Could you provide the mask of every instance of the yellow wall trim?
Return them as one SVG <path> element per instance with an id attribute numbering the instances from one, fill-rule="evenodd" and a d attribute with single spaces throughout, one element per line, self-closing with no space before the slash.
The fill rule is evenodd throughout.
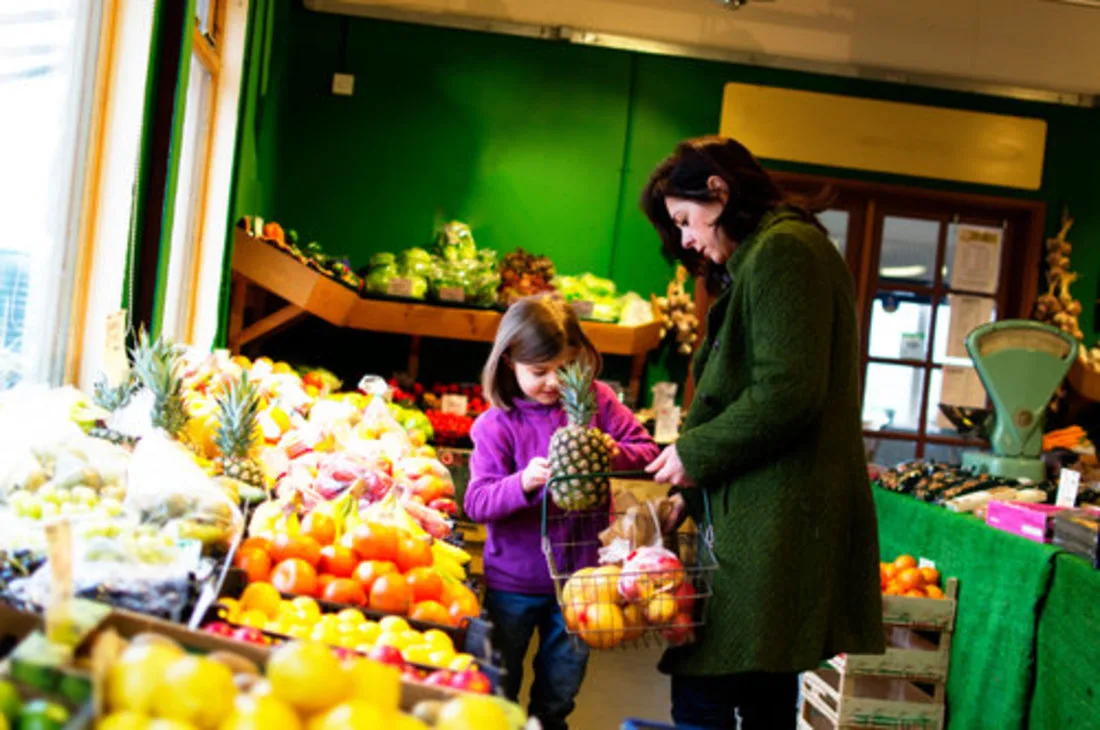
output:
<path id="1" fill-rule="evenodd" d="M 737 139 L 760 158 L 1038 191 L 1041 185 L 1047 127 L 1044 120 L 736 83 L 725 85 L 720 128 L 722 135 Z"/>

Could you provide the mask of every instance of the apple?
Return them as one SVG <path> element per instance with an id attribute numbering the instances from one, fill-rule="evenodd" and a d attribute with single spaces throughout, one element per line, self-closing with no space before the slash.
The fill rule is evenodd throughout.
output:
<path id="1" fill-rule="evenodd" d="M 227 638 L 235 638 L 236 629 L 226 622 L 216 621 L 206 625 L 203 630 L 208 633 Z"/>
<path id="2" fill-rule="evenodd" d="M 673 620 L 677 615 L 677 601 L 671 594 L 663 593 L 655 596 L 647 603 L 644 611 L 646 619 L 651 625 L 661 625 L 666 624 Z"/>
<path id="3" fill-rule="evenodd" d="M 395 647 L 391 646 L 378 645 L 371 649 L 367 656 L 369 659 L 400 668 L 405 667 L 405 662 L 400 650 Z"/>
<path id="4" fill-rule="evenodd" d="M 490 679 L 484 674 L 479 671 L 473 670 L 467 670 L 458 673 L 451 679 L 450 686 L 455 689 L 480 694 L 489 694 L 493 688 Z"/>
<path id="5" fill-rule="evenodd" d="M 430 686 L 449 687 L 453 687 L 453 682 L 455 677 L 455 673 L 449 670 L 438 670 L 428 675 L 424 683 Z"/>
<path id="6" fill-rule="evenodd" d="M 693 615 L 696 595 L 696 590 L 690 581 L 684 581 L 676 590 L 673 595 L 675 596 L 679 614 Z"/>
<path id="7" fill-rule="evenodd" d="M 405 665 L 402 671 L 402 679 L 415 683 L 423 683 L 425 679 L 425 673 L 422 671 L 411 665 Z"/>
<path id="8" fill-rule="evenodd" d="M 646 546 L 633 551 L 623 563 L 619 587 L 621 595 L 629 602 L 638 600 L 647 601 L 657 594 L 675 591 L 684 580 L 685 576 L 683 564 L 672 552 L 660 546 Z"/>
<path id="9" fill-rule="evenodd" d="M 235 629 L 232 633 L 232 638 L 238 641 L 253 644 L 262 645 L 267 643 L 266 637 L 259 629 L 252 627 L 242 627 Z"/>
<path id="10" fill-rule="evenodd" d="M 692 619 L 690 615 L 678 614 L 675 618 L 670 626 L 661 631 L 662 635 L 671 646 L 679 646 L 693 640 L 694 636 L 694 629 Z"/>

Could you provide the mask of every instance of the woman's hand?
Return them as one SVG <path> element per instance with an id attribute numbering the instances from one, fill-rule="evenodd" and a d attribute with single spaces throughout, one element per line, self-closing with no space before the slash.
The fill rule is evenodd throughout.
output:
<path id="1" fill-rule="evenodd" d="M 545 485 L 550 477 L 550 468 L 548 459 L 540 457 L 536 457 L 530 461 L 528 465 L 524 470 L 521 478 L 523 491 L 526 493 L 532 493 Z"/>
<path id="2" fill-rule="evenodd" d="M 674 486 L 688 487 L 695 486 L 694 483 L 688 475 L 674 445 L 670 445 L 650 464 L 644 469 L 649 473 L 654 475 L 654 480 L 659 483 L 670 484 Z"/>

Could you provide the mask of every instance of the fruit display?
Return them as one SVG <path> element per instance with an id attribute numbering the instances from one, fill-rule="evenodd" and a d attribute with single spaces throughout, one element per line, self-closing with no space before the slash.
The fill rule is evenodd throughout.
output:
<path id="1" fill-rule="evenodd" d="M 682 355 L 690 355 L 693 351 L 699 335 L 700 323 L 696 315 L 694 301 L 691 295 L 687 293 L 685 287 L 689 274 L 685 267 L 677 266 L 674 279 L 669 283 L 665 297 L 654 297 L 653 303 L 662 325 L 660 336 L 663 340 L 669 333 L 673 334 L 678 353 Z"/>
<path id="2" fill-rule="evenodd" d="M 880 580 L 882 592 L 886 595 L 894 595 L 925 598 L 941 599 L 945 597 L 942 586 L 940 572 L 935 568 L 930 566 L 920 567 L 918 561 L 912 555 L 901 555 L 892 562 L 880 562 Z"/>
<path id="3" fill-rule="evenodd" d="M 219 453 L 213 462 L 215 474 L 236 480 L 262 493 L 265 487 L 264 471 L 252 454 L 256 436 L 260 399 L 258 391 L 246 373 L 242 373 L 240 379 L 234 381 L 215 396 L 217 426 L 214 435 L 214 441 Z"/>
<path id="4" fill-rule="evenodd" d="M 239 221 L 238 227 L 242 228 L 258 239 L 265 241 L 291 256 L 304 265 L 341 283 L 360 293 L 363 288 L 363 279 L 351 269 L 345 257 L 328 254 L 318 242 L 312 241 L 300 245 L 298 233 L 293 229 L 284 230 L 280 224 L 275 222 L 264 222 L 260 217 L 245 217 Z"/>
<path id="5" fill-rule="evenodd" d="M 0 678 L 0 728 L 15 730 L 62 730 L 79 711 L 80 707 L 86 703 L 92 692 L 87 678 L 74 674 L 63 674 L 59 679 L 55 673 L 22 672 L 19 667 L 13 667 L 12 678 Z M 18 680 L 14 674 L 22 675 Z"/>
<path id="6" fill-rule="evenodd" d="M 556 274 L 554 264 L 548 257 L 530 254 L 520 247 L 502 257 L 500 268 L 500 285 L 498 293 L 498 302 L 505 307 L 521 298 L 538 294 L 554 292 L 553 280 Z"/>
<path id="7" fill-rule="evenodd" d="M 250 643 L 269 644 L 292 639 L 317 641 L 343 650 L 356 652 L 377 660 L 397 664 L 403 669 L 406 663 L 455 672 L 478 671 L 476 657 L 457 651 L 451 635 L 437 627 L 419 631 L 404 618 L 390 615 L 371 620 L 358 608 L 346 608 L 334 613 L 323 613 L 324 608 L 313 598 L 305 596 L 285 600 L 271 583 L 259 582 L 249 585 L 239 599 L 221 598 L 218 607 L 219 620 L 210 622 L 203 627 L 204 631 Z M 447 614 L 441 604 L 435 608 Z"/>
<path id="8" fill-rule="evenodd" d="M 960 467 L 918 460 L 901 464 L 891 469 L 881 471 L 876 478 L 877 485 L 887 490 L 910 495 L 919 500 L 942 505 L 951 500 L 971 494 L 1001 487 L 1017 488 L 1022 486 L 1018 480 L 984 474 L 975 474 Z M 1047 491 L 1052 498 L 1052 485 L 1048 483 L 1030 486 Z"/>
<path id="9" fill-rule="evenodd" d="M 584 273 L 577 276 L 558 276 L 551 282 L 564 299 L 569 302 L 583 302 L 591 305 L 591 309 L 586 308 L 578 313 L 582 318 L 611 323 L 618 322 L 623 308 L 622 298 L 618 295 L 615 283 L 609 279 L 599 277 L 591 273 Z"/>
<path id="10" fill-rule="evenodd" d="M 432 259 L 430 254 L 422 249 L 410 249 L 399 258 L 390 253 L 381 253 L 373 255 L 370 259 L 364 275 L 364 291 L 369 294 L 387 296 L 398 296 L 420 300 L 426 299 L 428 291 L 428 275 L 431 269 Z"/>
<path id="11" fill-rule="evenodd" d="M 565 510 L 592 510 L 608 505 L 610 498 L 610 483 L 607 477 L 589 477 L 585 475 L 609 472 L 612 464 L 611 449 L 607 435 L 596 428 L 589 427 L 596 410 L 595 394 L 592 388 L 594 376 L 593 368 L 574 362 L 565 367 L 560 374 L 561 403 L 568 417 L 568 425 L 557 430 L 552 436 L 549 448 L 549 459 L 552 477 L 549 489 L 553 503 Z"/>
<path id="12" fill-rule="evenodd" d="M 465 446 L 469 445 L 471 430 L 476 419 L 468 415 L 448 413 L 435 410 L 430 410 L 425 413 L 433 429 L 435 443 L 444 446 Z"/>

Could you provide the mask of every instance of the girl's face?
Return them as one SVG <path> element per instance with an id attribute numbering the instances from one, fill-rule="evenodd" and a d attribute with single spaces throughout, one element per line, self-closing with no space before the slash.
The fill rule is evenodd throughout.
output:
<path id="1" fill-rule="evenodd" d="M 526 398 L 544 405 L 552 405 L 557 403 L 560 397 L 560 384 L 558 378 L 558 370 L 575 358 L 575 352 L 567 351 L 557 358 L 550 361 L 535 363 L 514 362 L 513 367 L 518 385 Z"/>
<path id="2" fill-rule="evenodd" d="M 664 201 L 672 223 L 681 231 L 681 246 L 685 249 L 695 251 L 705 258 L 718 265 L 723 265 L 731 256 L 736 245 L 716 223 L 721 214 L 728 199 L 728 188 L 723 180 L 715 175 L 708 180 L 708 186 L 718 199 L 713 201 L 705 202 L 670 196 Z"/>

